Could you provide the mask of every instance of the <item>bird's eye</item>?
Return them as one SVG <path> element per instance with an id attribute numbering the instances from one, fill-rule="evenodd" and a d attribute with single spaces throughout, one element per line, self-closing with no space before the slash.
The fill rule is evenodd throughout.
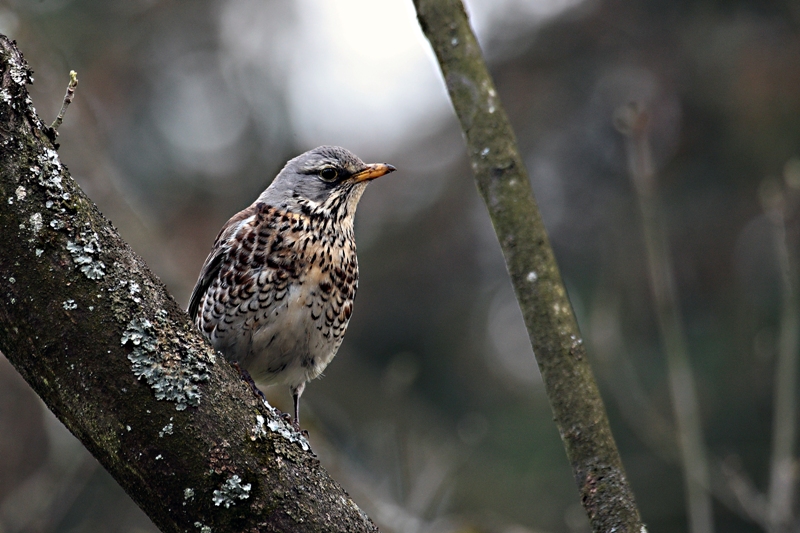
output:
<path id="1" fill-rule="evenodd" d="M 331 181 L 335 180 L 338 176 L 337 170 L 330 168 L 325 168 L 319 174 L 322 179 L 326 181 Z"/>

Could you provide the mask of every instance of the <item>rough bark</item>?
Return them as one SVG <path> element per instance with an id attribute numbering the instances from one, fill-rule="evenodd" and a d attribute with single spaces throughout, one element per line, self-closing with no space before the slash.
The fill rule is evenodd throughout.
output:
<path id="1" fill-rule="evenodd" d="M 320 465 L 305 441 L 260 401 L 227 363 L 217 358 L 164 287 L 72 179 L 56 153 L 55 133 L 38 118 L 26 90 L 31 72 L 14 43 L 0 35 L 0 292 L 0 349 L 56 415 L 69 428 L 164 532 L 275 531 L 377 531 L 376 527 Z"/>
<path id="2" fill-rule="evenodd" d="M 438 59 L 453 106 L 461 124 L 478 187 L 489 211 L 525 321 L 558 428 L 572 466 L 583 504 L 595 532 L 641 532 L 643 528 L 610 428 L 605 409 L 589 364 L 583 342 L 521 158 L 511 126 L 503 109 L 460 0 L 414 0 L 419 22 Z"/>

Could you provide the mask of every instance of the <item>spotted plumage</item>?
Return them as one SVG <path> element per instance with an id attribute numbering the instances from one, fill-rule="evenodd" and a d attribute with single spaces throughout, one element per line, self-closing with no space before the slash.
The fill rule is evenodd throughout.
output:
<path id="1" fill-rule="evenodd" d="M 295 404 L 295 423 L 299 428 L 299 399 L 307 382 L 319 376 L 336 354 L 348 325 L 358 284 L 358 270 L 353 224 L 357 204 L 369 181 L 394 170 L 393 166 L 382 164 L 367 165 L 344 148 L 323 146 L 305 153 L 290 161 L 254 203 L 234 216 L 223 226 L 203 267 L 191 297 L 188 312 L 206 338 L 230 360 L 238 363 L 259 385 L 286 384 L 291 388 Z"/>

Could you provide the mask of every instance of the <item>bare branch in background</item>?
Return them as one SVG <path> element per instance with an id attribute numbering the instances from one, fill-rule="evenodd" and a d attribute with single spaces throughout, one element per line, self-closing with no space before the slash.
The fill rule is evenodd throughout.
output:
<path id="1" fill-rule="evenodd" d="M 733 493 L 736 502 L 750 520 L 764 528 L 767 529 L 766 518 L 766 499 L 763 494 L 758 491 L 754 484 L 743 471 L 739 458 L 735 456 L 731 456 L 722 461 L 719 466 L 721 472 L 725 479 L 728 490 Z"/>
<path id="2" fill-rule="evenodd" d="M 679 306 L 670 252 L 665 229 L 660 218 L 654 167 L 652 163 L 647 112 L 635 103 L 617 110 L 615 124 L 620 132 L 626 136 L 630 173 L 640 207 L 652 291 L 655 302 L 657 320 L 667 359 L 669 385 L 674 410 L 683 470 L 691 533 L 710 533 L 714 531 L 711 499 L 709 491 L 709 471 L 702 431 L 694 376 L 689 359 Z"/>
<path id="3" fill-rule="evenodd" d="M 778 533 L 791 531 L 793 523 L 793 509 L 795 490 L 797 480 L 794 455 L 794 449 L 796 437 L 798 351 L 800 347 L 800 315 L 798 311 L 797 271 L 796 258 L 787 240 L 786 215 L 787 199 L 781 184 L 768 179 L 762 185 L 760 193 L 762 206 L 772 225 L 776 256 L 780 271 L 782 304 L 780 317 L 777 362 L 775 370 L 771 460 L 766 519 L 770 531 Z"/>
<path id="4" fill-rule="evenodd" d="M 588 361 L 585 348 L 519 152 L 514 134 L 487 69 L 462 3 L 458 0 L 415 0 L 418 20 L 437 57 L 456 113 L 461 123 L 478 188 L 488 208 L 525 321 L 556 421 L 581 494 L 581 500 L 595 532 L 621 531 L 638 532 L 644 529 L 609 426 L 605 409 Z"/>
<path id="5" fill-rule="evenodd" d="M 627 355 L 628 350 L 625 346 L 619 324 L 618 307 L 614 301 L 608 302 L 609 298 L 601 298 L 592 310 L 590 324 L 593 347 L 602 361 L 601 369 L 606 379 L 615 383 L 611 388 L 618 409 L 627 422 L 629 427 L 656 456 L 669 463 L 681 466 L 681 457 L 675 441 L 676 432 L 674 423 L 664 418 L 644 389 L 641 378 L 636 372 Z M 756 487 L 743 471 L 739 457 L 731 455 L 722 460 L 710 456 L 710 483 L 709 490 L 714 498 L 732 512 L 768 531 L 766 506 L 767 498 Z"/>

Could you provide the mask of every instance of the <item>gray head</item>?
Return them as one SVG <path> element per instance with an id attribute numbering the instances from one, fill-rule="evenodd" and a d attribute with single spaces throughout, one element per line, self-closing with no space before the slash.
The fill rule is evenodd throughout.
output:
<path id="1" fill-rule="evenodd" d="M 393 166 L 386 164 L 367 164 L 351 152 L 343 148 L 334 146 L 321 146 L 298 156 L 288 162 L 266 190 L 260 196 L 258 200 L 277 207 L 283 207 L 295 212 L 340 218 L 348 216 L 352 217 L 359 199 L 369 181 L 396 170 Z"/>

